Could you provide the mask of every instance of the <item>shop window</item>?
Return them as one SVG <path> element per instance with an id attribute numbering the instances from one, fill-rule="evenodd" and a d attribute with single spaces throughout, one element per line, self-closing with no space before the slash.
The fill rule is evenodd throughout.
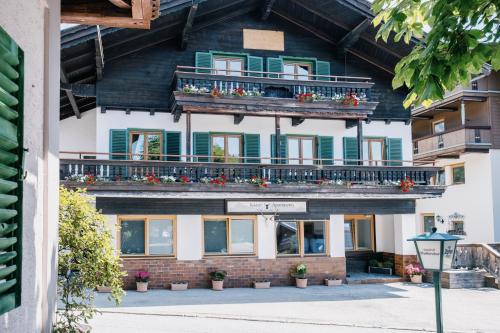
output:
<path id="1" fill-rule="evenodd" d="M 423 231 L 426 233 L 430 232 L 433 230 L 431 229 L 435 227 L 435 216 L 433 215 L 424 215 L 423 218 Z"/>
<path id="2" fill-rule="evenodd" d="M 233 217 L 222 217 L 220 218 L 208 218 L 204 220 L 204 252 L 208 255 L 242 255 L 255 254 L 255 218 Z"/>
<path id="3" fill-rule="evenodd" d="M 346 216 L 344 223 L 344 231 L 345 249 L 349 251 L 366 250 L 374 250 L 374 225 L 373 216 Z"/>
<path id="4" fill-rule="evenodd" d="M 297 80 L 309 80 L 312 72 L 312 63 L 299 62 L 289 61 L 284 61 L 283 66 L 283 70 L 285 74 L 283 76 L 284 79 Z"/>
<path id="5" fill-rule="evenodd" d="M 129 135 L 129 151 L 132 160 L 160 160 L 163 149 L 162 142 L 163 144 L 163 133 L 159 132 L 145 132 L 131 131 Z"/>
<path id="6" fill-rule="evenodd" d="M 287 139 L 287 144 L 288 158 L 289 164 L 313 165 L 314 161 L 315 141 L 313 137 L 301 137 L 289 136 Z"/>
<path id="7" fill-rule="evenodd" d="M 170 256 L 174 255 L 174 219 L 170 217 L 152 216 L 146 217 L 120 217 L 119 247 L 119 251 L 121 255 L 155 255 Z"/>
<path id="8" fill-rule="evenodd" d="M 279 221 L 277 224 L 277 230 L 276 234 L 277 238 L 277 255 L 298 255 L 302 256 L 327 254 L 327 250 L 326 225 L 325 221 Z"/>
<path id="9" fill-rule="evenodd" d="M 211 135 L 211 148 L 212 162 L 237 163 L 241 162 L 242 150 L 242 144 L 241 135 L 215 134 Z"/>
<path id="10" fill-rule="evenodd" d="M 213 62 L 213 66 L 215 69 L 214 74 L 222 75 L 239 76 L 243 75 L 242 71 L 244 70 L 244 58 L 218 56 L 214 56 Z"/>
<path id="11" fill-rule="evenodd" d="M 457 166 L 453 166 L 452 169 L 452 184 L 464 184 L 465 182 L 465 172 L 464 165 L 461 165 Z"/>

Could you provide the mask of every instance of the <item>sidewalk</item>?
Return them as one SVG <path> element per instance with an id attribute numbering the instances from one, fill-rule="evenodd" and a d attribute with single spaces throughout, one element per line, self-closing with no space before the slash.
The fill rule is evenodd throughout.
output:
<path id="1" fill-rule="evenodd" d="M 144 332 L 160 332 L 169 327 L 169 332 L 212 332 L 222 329 L 232 333 L 232 327 L 239 332 L 297 332 L 306 330 L 311 333 L 331 331 L 340 332 L 395 332 L 399 331 L 418 332 L 435 330 L 434 293 L 432 285 L 424 284 L 419 286 L 403 283 L 394 283 L 382 285 L 355 285 L 335 287 L 312 286 L 305 289 L 299 289 L 292 287 L 276 287 L 268 290 L 240 289 L 227 289 L 222 292 L 216 292 L 205 289 L 195 289 L 182 292 L 174 292 L 167 290 L 154 290 L 144 294 L 128 291 L 120 307 L 115 307 L 107 300 L 105 294 L 98 295 L 97 305 L 104 317 L 98 317 L 91 322 L 94 328 L 93 332 L 131 332 L 140 328 Z M 500 332 L 500 290 L 499 289 L 443 290 L 443 304 L 446 332 Z"/>

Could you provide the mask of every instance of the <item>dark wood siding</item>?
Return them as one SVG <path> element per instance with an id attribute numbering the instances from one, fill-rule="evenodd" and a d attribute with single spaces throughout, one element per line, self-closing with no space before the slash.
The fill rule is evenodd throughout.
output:
<path id="1" fill-rule="evenodd" d="M 490 96 L 489 99 L 490 106 L 491 124 L 491 131 L 493 148 L 500 149 L 500 97 L 494 96 Z"/>
<path id="2" fill-rule="evenodd" d="M 336 75 L 361 76 L 372 77 L 375 85 L 372 91 L 372 97 L 380 103 L 372 118 L 383 119 L 409 119 L 409 111 L 403 109 L 402 104 L 405 94 L 403 90 L 393 91 L 391 87 L 392 76 L 386 72 L 350 54 L 345 57 L 338 54 L 332 46 L 309 33 L 298 28 L 274 16 L 268 20 L 263 22 L 253 15 L 245 15 L 192 33 L 186 51 L 179 50 L 179 40 L 171 40 L 151 48 L 106 62 L 104 78 L 97 82 L 97 103 L 102 106 L 139 107 L 166 109 L 171 91 L 170 86 L 174 70 L 176 65 L 194 66 L 195 52 L 212 50 L 232 52 L 243 52 L 266 58 L 283 55 L 312 57 L 331 62 L 331 74 Z M 285 31 L 285 52 L 280 52 L 243 49 L 243 28 L 278 30 Z"/>

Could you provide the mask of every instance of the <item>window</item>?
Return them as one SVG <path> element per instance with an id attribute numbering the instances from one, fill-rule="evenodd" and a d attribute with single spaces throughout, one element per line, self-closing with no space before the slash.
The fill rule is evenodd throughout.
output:
<path id="1" fill-rule="evenodd" d="M 244 70 L 244 58 L 230 57 L 215 56 L 213 62 L 213 66 L 215 69 L 215 74 L 222 75 L 239 76 L 243 75 L 242 71 Z"/>
<path id="2" fill-rule="evenodd" d="M 236 163 L 241 162 L 242 150 L 242 144 L 241 135 L 235 135 L 217 134 L 211 136 L 211 151 L 212 161 L 215 162 Z"/>
<path id="3" fill-rule="evenodd" d="M 445 121 L 443 120 L 439 120 L 432 123 L 433 129 L 433 133 L 436 134 L 443 133 L 445 130 Z"/>
<path id="4" fill-rule="evenodd" d="M 308 80 L 311 78 L 310 75 L 312 72 L 312 63 L 303 63 L 299 62 L 285 61 L 283 65 L 284 73 L 283 78 L 293 80 Z"/>
<path id="5" fill-rule="evenodd" d="M 256 225 L 254 217 L 209 217 L 204 219 L 204 252 L 208 255 L 251 255 L 255 254 L 255 232 Z"/>
<path id="6" fill-rule="evenodd" d="M 363 155 L 364 165 L 383 165 L 384 155 L 384 139 L 380 138 L 373 139 L 364 139 L 363 144 Z"/>
<path id="7" fill-rule="evenodd" d="M 450 224 L 451 229 L 449 230 L 448 231 L 449 234 L 458 235 L 466 235 L 464 228 L 464 221 L 463 221 L 455 220 L 457 221 L 452 221 Z"/>
<path id="8" fill-rule="evenodd" d="M 424 215 L 423 218 L 423 232 L 427 233 L 428 232 L 432 232 L 432 228 L 436 227 L 435 226 L 435 217 L 432 213 L 432 215 Z"/>
<path id="9" fill-rule="evenodd" d="M 444 169 L 442 169 L 437 172 L 437 176 L 436 185 L 446 185 L 446 174 Z"/>
<path id="10" fill-rule="evenodd" d="M 313 137 L 297 137 L 291 136 L 287 138 L 288 152 L 288 164 L 297 164 L 310 165 L 314 164 L 315 141 Z"/>
<path id="11" fill-rule="evenodd" d="M 452 184 L 464 184 L 465 182 L 465 172 L 464 165 L 461 165 L 457 166 L 453 166 L 452 169 Z"/>
<path id="12" fill-rule="evenodd" d="M 302 256 L 313 255 L 323 255 L 327 253 L 326 229 L 326 225 L 325 221 L 278 221 L 276 228 L 277 246 L 277 255 L 298 255 Z"/>
<path id="13" fill-rule="evenodd" d="M 349 251 L 366 250 L 374 250 L 374 225 L 373 216 L 346 216 L 344 223 L 344 231 L 345 249 Z"/>
<path id="14" fill-rule="evenodd" d="M 119 244 L 119 251 L 121 255 L 152 255 L 173 256 L 175 252 L 174 250 L 175 232 L 175 221 L 173 217 L 153 216 L 141 217 L 130 216 L 128 217 L 120 217 Z"/>
<path id="15" fill-rule="evenodd" d="M 130 132 L 129 145 L 129 151 L 132 160 L 160 160 L 163 149 L 163 133 L 159 132 L 143 132 L 133 131 Z"/>

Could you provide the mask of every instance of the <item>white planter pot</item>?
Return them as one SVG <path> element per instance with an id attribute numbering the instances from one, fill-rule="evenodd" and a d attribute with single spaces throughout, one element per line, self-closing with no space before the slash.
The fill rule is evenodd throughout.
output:
<path id="1" fill-rule="evenodd" d="M 212 289 L 216 291 L 222 291 L 223 289 L 223 282 L 225 281 L 216 281 L 212 280 Z"/>
<path id="2" fill-rule="evenodd" d="M 342 280 L 338 279 L 325 279 L 324 282 L 325 280 L 325 285 L 330 287 L 331 286 L 337 286 L 342 285 Z"/>
<path id="3" fill-rule="evenodd" d="M 296 281 L 296 287 L 298 288 L 302 288 L 302 289 L 307 287 L 307 278 L 303 279 L 297 278 L 295 279 Z"/>
<path id="4" fill-rule="evenodd" d="M 136 282 L 136 288 L 138 292 L 147 292 L 148 288 L 148 282 Z"/>
<path id="5" fill-rule="evenodd" d="M 422 282 L 422 275 L 415 275 L 410 277 L 412 283 L 419 284 L 423 283 Z"/>
<path id="6" fill-rule="evenodd" d="M 188 283 L 172 283 L 171 286 L 171 290 L 174 291 L 183 291 L 188 289 Z"/>
<path id="7" fill-rule="evenodd" d="M 271 282 L 269 281 L 259 281 L 261 282 L 254 281 L 254 283 L 253 284 L 255 289 L 269 289 L 270 287 Z"/>

